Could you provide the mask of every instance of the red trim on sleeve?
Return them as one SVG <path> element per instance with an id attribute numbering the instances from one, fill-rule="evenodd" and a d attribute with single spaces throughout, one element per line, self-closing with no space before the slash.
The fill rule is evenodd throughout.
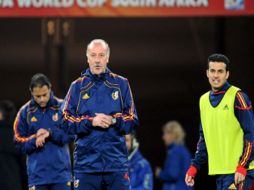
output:
<path id="1" fill-rule="evenodd" d="M 236 96 L 240 104 L 240 107 L 244 109 L 247 109 L 249 107 L 246 102 L 241 92 L 238 92 Z"/>
<path id="2" fill-rule="evenodd" d="M 236 109 L 243 110 L 248 110 L 252 109 L 252 105 L 250 106 L 245 108 L 237 106 L 235 106 Z"/>
<path id="3" fill-rule="evenodd" d="M 244 154 L 243 154 L 242 158 L 239 163 L 239 165 L 241 165 L 243 167 L 246 165 L 251 155 L 252 150 L 253 146 L 254 145 L 250 142 L 246 141 L 245 146 Z"/>
<path id="4" fill-rule="evenodd" d="M 25 137 L 21 136 L 19 132 L 18 131 L 18 127 L 20 120 L 20 111 L 15 119 L 13 127 L 15 140 L 19 142 L 24 143 L 34 138 L 36 138 L 36 134 L 34 134 L 28 137 Z"/>
<path id="5" fill-rule="evenodd" d="M 78 122 L 78 123 L 84 120 L 87 120 L 92 121 L 93 119 L 93 117 L 86 116 L 76 117 L 69 115 L 66 111 L 62 114 L 64 115 L 64 119 L 69 121 L 72 122 Z"/>

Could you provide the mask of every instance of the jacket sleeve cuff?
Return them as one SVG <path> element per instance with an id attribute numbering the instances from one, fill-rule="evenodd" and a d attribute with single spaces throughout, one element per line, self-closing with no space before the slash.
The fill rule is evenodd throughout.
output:
<path id="1" fill-rule="evenodd" d="M 198 170 L 197 169 L 197 168 L 192 165 L 191 165 L 187 172 L 188 175 L 194 178 L 196 175 Z"/>
<path id="2" fill-rule="evenodd" d="M 32 138 L 34 139 L 31 139 L 30 143 L 32 143 L 30 145 L 34 148 L 36 148 L 36 138 Z"/>
<path id="3" fill-rule="evenodd" d="M 88 120 L 87 121 L 86 126 L 90 129 L 94 128 L 93 127 L 92 122 L 93 122 L 93 118 L 92 118 Z"/>
<path id="4" fill-rule="evenodd" d="M 247 169 L 240 165 L 238 165 L 236 169 L 236 172 L 240 173 L 245 176 L 246 176 L 247 172 Z"/>
<path id="5" fill-rule="evenodd" d="M 36 138 L 34 138 L 32 139 L 25 144 L 26 148 L 24 149 L 27 151 L 23 152 L 29 155 L 35 150 L 37 149 L 36 144 Z"/>
<path id="6" fill-rule="evenodd" d="M 76 129 L 76 134 L 89 133 L 94 129 L 92 128 L 94 128 L 92 124 L 92 120 L 88 119 L 90 120 L 83 120 L 82 122 L 78 123 L 78 125 Z"/>
<path id="7" fill-rule="evenodd" d="M 124 125 L 123 121 L 121 117 L 117 117 L 119 118 L 114 118 L 116 119 L 116 123 L 113 125 L 117 128 L 120 128 L 120 126 Z"/>

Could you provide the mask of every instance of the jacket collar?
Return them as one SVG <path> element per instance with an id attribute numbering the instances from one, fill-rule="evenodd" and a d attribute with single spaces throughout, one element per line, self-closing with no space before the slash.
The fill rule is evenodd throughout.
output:
<path id="1" fill-rule="evenodd" d="M 133 160 L 131 161 L 135 160 L 139 160 L 140 158 L 140 154 L 139 147 L 135 147 L 129 155 L 128 158 L 128 160 Z"/>
<path id="2" fill-rule="evenodd" d="M 135 140 L 134 142 L 133 140 L 133 145 L 131 146 L 133 146 L 131 151 L 129 153 L 128 159 L 130 160 L 134 157 L 135 157 L 136 154 L 139 150 L 139 143 Z"/>
<path id="3" fill-rule="evenodd" d="M 92 74 L 91 70 L 89 68 L 85 70 L 81 73 L 81 76 L 86 76 L 90 78 L 95 81 L 104 81 L 106 80 L 108 76 L 110 76 L 111 71 L 107 68 L 106 67 L 106 71 L 103 73 L 99 75 Z"/>
<path id="4" fill-rule="evenodd" d="M 219 91 L 215 92 L 211 90 L 211 95 L 225 94 L 225 93 L 229 88 L 231 85 L 227 82 L 226 82 Z"/>

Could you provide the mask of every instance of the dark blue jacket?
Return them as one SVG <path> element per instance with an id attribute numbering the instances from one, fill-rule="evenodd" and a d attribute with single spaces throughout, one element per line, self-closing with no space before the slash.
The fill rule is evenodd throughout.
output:
<path id="1" fill-rule="evenodd" d="M 64 118 L 63 119 L 63 123 L 65 127 L 70 134 L 76 134 L 74 158 L 75 162 L 74 171 L 78 173 L 108 172 L 121 171 L 128 171 L 128 165 L 127 150 L 124 135 L 130 133 L 138 123 L 138 121 L 133 99 L 129 85 L 128 80 L 118 75 L 112 73 L 108 70 L 99 76 L 91 73 L 89 69 L 82 73 L 81 77 L 74 81 L 71 85 L 65 99 L 64 105 L 62 109 Z M 92 126 L 92 120 L 96 113 L 101 113 L 112 116 L 117 119 L 115 124 L 106 129 Z"/>
<path id="2" fill-rule="evenodd" d="M 189 190 L 193 189 L 191 187 L 187 187 L 185 183 L 185 175 L 188 169 L 190 164 L 191 158 L 189 151 L 184 147 L 186 146 L 173 144 L 168 147 L 166 160 L 164 164 L 164 166 L 160 174 L 159 173 L 159 178 L 163 183 L 163 190 Z"/>
<path id="3" fill-rule="evenodd" d="M 129 172 L 130 176 L 131 190 L 152 190 L 153 188 L 153 175 L 151 167 L 149 163 L 143 156 L 140 152 L 138 148 L 137 146 L 129 156 Z"/>
<path id="4" fill-rule="evenodd" d="M 61 101 L 52 95 L 46 108 L 42 109 L 33 99 L 24 105 L 19 111 L 15 120 L 14 125 L 14 139 L 16 146 L 19 150 L 27 155 L 27 166 L 28 178 L 29 186 L 45 184 L 58 183 L 62 183 L 67 182 L 71 180 L 71 171 L 69 151 L 67 144 L 72 138 L 64 133 L 60 126 L 61 121 L 60 112 Z M 42 148 L 37 148 L 35 143 L 36 139 L 36 132 L 41 128 L 47 129 L 51 131 L 50 137 L 46 142 Z"/>

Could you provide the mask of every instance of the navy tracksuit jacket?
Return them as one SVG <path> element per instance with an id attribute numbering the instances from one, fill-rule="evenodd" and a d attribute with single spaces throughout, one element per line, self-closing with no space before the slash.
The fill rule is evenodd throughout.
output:
<path id="1" fill-rule="evenodd" d="M 50 184 L 55 183 L 63 183 L 67 182 L 71 180 L 71 171 L 69 151 L 68 146 L 65 144 L 72 140 L 72 137 L 65 134 L 60 125 L 61 121 L 60 112 L 61 101 L 55 97 L 51 94 L 47 107 L 43 109 L 32 99 L 21 108 L 18 113 L 14 123 L 14 140 L 17 148 L 24 153 L 27 154 L 27 166 L 28 180 L 29 186 Z M 51 131 L 50 137 L 42 148 L 37 148 L 35 143 L 36 139 L 36 133 L 40 128 L 44 128 Z"/>
<path id="2" fill-rule="evenodd" d="M 63 123 L 65 127 L 70 134 L 76 134 L 74 158 L 74 173 L 81 173 L 108 172 L 128 172 L 128 155 L 124 135 L 130 133 L 138 123 L 138 120 L 134 103 L 129 84 L 127 79 L 113 73 L 107 69 L 106 72 L 100 75 L 93 75 L 88 68 L 80 77 L 72 83 L 64 101 L 62 110 L 63 112 Z M 105 129 L 97 127 L 93 127 L 91 122 L 96 113 L 102 113 L 113 116 L 116 120 L 116 123 Z"/>

